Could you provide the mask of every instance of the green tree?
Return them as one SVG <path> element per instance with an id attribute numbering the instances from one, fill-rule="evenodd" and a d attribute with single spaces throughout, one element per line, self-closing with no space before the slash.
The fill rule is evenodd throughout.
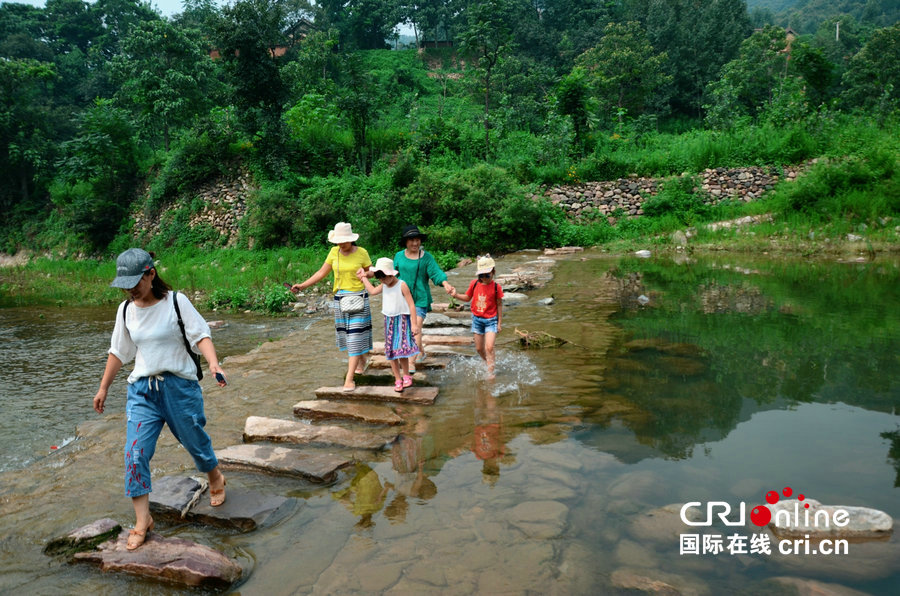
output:
<path id="1" fill-rule="evenodd" d="M 94 106 L 83 113 L 79 120 L 79 135 L 62 145 L 64 158 L 60 166 L 58 179 L 52 190 L 52 198 L 69 220 L 76 235 L 83 241 L 96 248 L 105 247 L 117 232 L 132 200 L 138 172 L 138 155 L 132 126 L 126 112 L 113 106 L 111 100 L 97 100 Z"/>
<path id="2" fill-rule="evenodd" d="M 508 11 L 510 5 L 503 0 L 488 0 L 468 6 L 468 28 L 463 32 L 462 51 L 474 64 L 474 70 L 483 94 L 484 110 L 485 152 L 490 155 L 490 125 L 491 85 L 495 68 L 502 57 L 511 51 L 512 36 L 508 25 L 510 18 Z"/>
<path id="3" fill-rule="evenodd" d="M 28 59 L 0 59 L 0 173 L 0 212 L 7 216 L 14 205 L 27 203 L 34 192 L 37 179 L 46 174 L 53 156 L 52 142 L 54 133 L 48 128 L 48 115 L 50 107 L 48 88 L 56 78 L 56 71 L 52 64 L 43 63 Z"/>
<path id="4" fill-rule="evenodd" d="M 666 83 L 671 78 L 663 72 L 662 67 L 668 57 L 665 53 L 655 54 L 639 22 L 630 21 L 625 23 L 609 23 L 605 28 L 603 37 L 598 45 L 576 58 L 576 65 L 583 68 L 604 112 L 615 110 L 620 121 L 625 113 L 636 115 L 642 113 L 650 95 L 657 87 Z"/>
<path id="5" fill-rule="evenodd" d="M 841 98 L 845 105 L 853 108 L 876 109 L 882 116 L 900 108 L 900 23 L 891 27 L 877 30 L 868 42 L 851 60 L 848 69 L 842 79 L 844 90 Z"/>
<path id="6" fill-rule="evenodd" d="M 743 117 L 756 117 L 765 106 L 772 104 L 780 84 L 789 73 L 788 44 L 784 30 L 779 27 L 768 26 L 752 35 L 742 43 L 739 56 L 726 64 L 723 68 L 720 78 L 709 85 L 707 91 L 709 102 L 705 107 L 708 123 L 717 128 L 729 127 Z"/>
<path id="7" fill-rule="evenodd" d="M 560 114 L 571 117 L 575 136 L 574 142 L 579 151 L 583 149 L 588 126 L 590 110 L 590 91 L 587 74 L 583 68 L 576 65 L 568 75 L 561 80 L 556 90 L 557 102 L 557 108 Z"/>
<path id="8" fill-rule="evenodd" d="M 146 134 L 156 136 L 161 130 L 164 149 L 169 152 L 171 128 L 188 125 L 196 116 L 207 111 L 214 99 L 215 67 L 208 54 L 196 41 L 196 31 L 179 29 L 166 21 L 148 21 L 136 27 L 122 43 L 122 53 L 116 56 L 111 63 L 113 80 L 119 85 L 115 97 L 118 104 L 128 107 L 135 113 Z"/>

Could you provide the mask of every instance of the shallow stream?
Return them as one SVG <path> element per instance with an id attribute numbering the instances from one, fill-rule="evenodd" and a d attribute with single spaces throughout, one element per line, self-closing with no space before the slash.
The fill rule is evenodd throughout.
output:
<path id="1" fill-rule="evenodd" d="M 298 504 L 277 522 L 245 535 L 201 526 L 158 526 L 157 531 L 211 545 L 240 561 L 246 577 L 235 594 L 476 593 L 598 594 L 667 583 L 684 594 L 775 593 L 784 588 L 772 578 L 797 577 L 842 584 L 870 594 L 895 594 L 900 581 L 900 536 L 881 543 L 851 544 L 847 555 L 788 555 L 724 550 L 716 554 L 683 552 L 683 534 L 753 536 L 757 526 L 696 528 L 685 525 L 668 505 L 693 501 L 761 505 L 767 492 L 787 488 L 827 504 L 873 507 L 900 518 L 900 269 L 897 262 L 835 263 L 720 257 L 617 258 L 591 252 L 559 258 L 551 282 L 505 312 L 496 379 L 488 382 L 477 359 L 462 359 L 430 378 L 441 390 L 434 406 L 397 406 L 407 422 L 400 439 L 382 452 L 355 451 L 357 462 L 329 486 L 231 471 L 228 484 L 296 498 Z M 112 309 L 0 309 L 0 593 L 180 594 L 176 588 L 60 562 L 40 553 L 46 541 L 103 516 L 132 524 L 131 503 L 121 494 L 125 374 L 113 385 L 104 417 L 91 410 L 112 327 Z M 245 418 L 251 415 L 291 418 L 292 407 L 322 385 L 340 385 L 343 368 L 329 316 L 272 318 L 204 312 L 227 323 L 212 334 L 230 382 L 223 390 L 203 380 L 209 431 L 217 448 L 240 443 Z M 195 474 L 188 456 L 165 430 L 153 463 L 153 476 Z M 516 341 L 515 329 L 565 338 L 563 347 L 521 350 Z M 539 254 L 524 252 L 497 261 L 500 274 L 535 260 Z M 451 275 L 451 282 L 463 289 L 471 271 Z M 553 296 L 552 306 L 538 305 L 538 299 Z"/>

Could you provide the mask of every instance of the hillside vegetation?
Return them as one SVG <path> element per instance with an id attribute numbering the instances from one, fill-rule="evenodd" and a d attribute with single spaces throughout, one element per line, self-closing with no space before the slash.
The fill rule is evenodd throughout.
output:
<path id="1" fill-rule="evenodd" d="M 862 233 L 880 242 L 895 242 L 900 94 L 900 28 L 888 2 L 856 15 L 858 2 L 836 3 L 817 26 L 793 39 L 774 20 L 757 29 L 742 0 L 648 2 L 583 0 L 548 4 L 542 12 L 522 0 L 488 0 L 464 5 L 450 0 L 414 4 L 368 0 L 310 5 L 282 0 L 241 0 L 220 9 L 207 0 L 186 0 L 184 12 L 168 20 L 136 0 L 88 2 L 68 0 L 41 8 L 6 2 L 0 8 L 0 248 L 108 257 L 137 242 L 160 253 L 215 254 L 224 241 L 209 229 L 187 224 L 204 207 L 195 190 L 211 180 L 250 170 L 255 185 L 240 232 L 239 248 L 261 251 L 323 247 L 326 232 L 338 221 L 351 221 L 371 249 L 388 250 L 402 226 L 413 221 L 429 231 L 429 248 L 446 258 L 534 247 L 662 237 L 687 221 L 683 214 L 701 203 L 685 185 L 666 185 L 652 217 L 572 223 L 549 202 L 527 198 L 547 184 L 639 176 L 669 177 L 713 167 L 780 166 L 824 157 L 796 187 L 779 189 L 764 205 L 725 205 L 692 213 L 694 224 L 761 210 L 778 212 L 804 235 L 814 228 L 833 234 Z M 135 211 L 175 210 L 162 232 L 149 238 L 133 226 Z M 396 24 L 412 24 L 418 48 L 397 48 Z"/>

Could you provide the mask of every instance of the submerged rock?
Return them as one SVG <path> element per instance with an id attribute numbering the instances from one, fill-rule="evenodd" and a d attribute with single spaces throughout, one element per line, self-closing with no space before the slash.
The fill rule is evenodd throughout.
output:
<path id="1" fill-rule="evenodd" d="M 892 534 L 893 519 L 887 513 L 877 510 L 863 507 L 823 505 L 814 499 L 806 499 L 802 502 L 796 498 L 767 506 L 772 514 L 772 521 L 768 524 L 773 533 L 780 538 L 803 538 L 807 536 L 814 541 L 826 538 L 869 539 L 879 540 L 888 538 Z"/>
<path id="2" fill-rule="evenodd" d="M 823 582 L 811 579 L 795 577 L 776 577 L 768 581 L 790 589 L 796 591 L 797 596 L 867 596 L 865 592 L 862 592 L 839 584 Z"/>

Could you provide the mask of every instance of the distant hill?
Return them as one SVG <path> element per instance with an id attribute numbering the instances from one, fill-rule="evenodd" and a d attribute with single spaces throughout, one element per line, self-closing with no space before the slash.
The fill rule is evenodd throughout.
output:
<path id="1" fill-rule="evenodd" d="M 852 16 L 858 23 L 877 28 L 888 27 L 900 22 L 900 2 L 896 0 L 747 0 L 748 11 L 752 14 L 756 12 L 764 12 L 772 24 L 784 27 L 791 27 L 799 33 L 814 33 L 820 24 L 832 18 L 847 15 Z"/>

